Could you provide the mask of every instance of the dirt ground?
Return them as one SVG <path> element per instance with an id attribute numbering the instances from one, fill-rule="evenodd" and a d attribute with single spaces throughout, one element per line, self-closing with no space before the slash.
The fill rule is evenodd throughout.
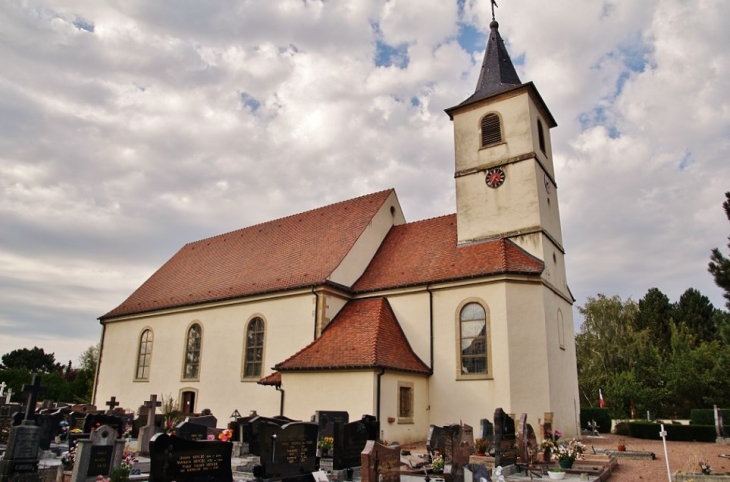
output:
<path id="1" fill-rule="evenodd" d="M 619 459 L 617 469 L 609 480 L 625 482 L 659 482 L 668 481 L 665 455 L 662 441 L 646 440 L 608 434 L 604 434 L 600 437 L 583 437 L 583 441 L 588 447 L 592 446 L 596 448 L 615 449 L 620 438 L 626 442 L 627 450 L 650 451 L 656 454 L 656 460 L 635 460 Z M 667 441 L 667 449 L 670 472 L 682 471 L 688 473 L 700 473 L 699 461 L 704 460 L 712 467 L 714 473 L 719 474 L 730 473 L 730 459 L 718 456 L 722 454 L 730 454 L 730 445 L 725 445 L 713 443 Z"/>
<path id="2" fill-rule="evenodd" d="M 609 480 L 613 482 L 668 482 L 668 478 L 663 445 L 662 441 L 646 440 L 610 434 L 602 434 L 601 437 L 583 437 L 582 441 L 590 448 L 615 450 L 620 439 L 624 441 L 628 451 L 646 451 L 653 452 L 656 456 L 655 460 L 640 460 L 618 459 L 618 466 Z M 718 457 L 722 454 L 730 454 L 730 445 L 724 445 L 712 443 L 667 441 L 667 450 L 670 468 L 671 472 L 682 471 L 686 473 L 700 473 L 699 462 L 703 460 L 707 462 L 716 474 L 730 473 L 730 458 Z M 403 446 L 402 448 L 411 450 L 415 453 L 425 453 L 425 443 Z"/>

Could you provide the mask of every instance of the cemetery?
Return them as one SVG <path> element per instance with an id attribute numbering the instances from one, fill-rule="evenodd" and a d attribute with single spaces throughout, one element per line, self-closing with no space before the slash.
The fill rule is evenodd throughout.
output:
<path id="1" fill-rule="evenodd" d="M 563 441 L 563 431 L 553 426 L 553 414 L 548 412 L 534 419 L 527 414 L 507 414 L 499 407 L 490 418 L 482 418 L 477 429 L 461 422 L 430 427 L 424 443 L 402 445 L 380 440 L 380 422 L 370 414 L 353 417 L 346 411 L 317 410 L 307 422 L 278 415 L 267 417 L 254 412 L 242 417 L 237 409 L 226 423 L 211 414 L 188 416 L 171 424 L 169 414 L 158 412 L 162 404 L 154 393 L 133 412 L 119 408 L 114 396 L 103 410 L 91 405 L 69 405 L 41 399 L 45 390 L 38 375 L 23 388 L 24 404 L 7 404 L 7 396 L 0 395 L 0 427 L 8 436 L 0 441 L 0 481 L 116 482 L 129 481 L 201 482 L 206 481 L 283 481 L 287 482 L 334 481 L 375 482 L 468 482 L 549 479 L 604 481 L 615 477 L 620 464 L 649 463 L 661 468 L 667 456 L 627 445 L 624 437 L 617 440 L 624 448 L 605 448 L 606 430 L 601 433 L 594 419 L 584 425 L 582 437 Z M 697 472 L 678 470 L 671 475 L 672 481 L 699 480 L 730 480 L 730 476 L 713 471 L 708 461 L 696 459 Z M 726 447 L 727 440 L 721 410 L 715 406 L 713 434 L 717 447 Z M 659 437 L 667 438 L 667 428 L 678 424 L 653 423 Z M 632 445 L 640 445 L 635 438 L 630 438 Z M 718 454 L 725 461 L 730 455 Z M 704 431 L 706 425 L 694 427 Z"/>

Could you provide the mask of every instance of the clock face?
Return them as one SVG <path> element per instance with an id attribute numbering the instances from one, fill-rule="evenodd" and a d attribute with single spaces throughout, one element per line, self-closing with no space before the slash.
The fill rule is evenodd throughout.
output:
<path id="1" fill-rule="evenodd" d="M 545 175 L 544 173 L 544 182 L 545 188 L 548 194 L 552 193 L 551 192 L 551 183 L 549 178 L 546 173 Z"/>
<path id="2" fill-rule="evenodd" d="M 501 186 L 504 182 L 506 177 L 504 171 L 499 168 L 495 168 L 487 171 L 486 178 L 485 180 L 487 185 L 492 188 L 497 188 Z"/>

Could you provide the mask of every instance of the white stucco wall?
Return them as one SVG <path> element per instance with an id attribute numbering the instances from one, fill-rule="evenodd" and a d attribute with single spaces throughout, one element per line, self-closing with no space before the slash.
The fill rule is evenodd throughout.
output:
<path id="1" fill-rule="evenodd" d="M 424 434 L 428 433 L 430 422 L 429 411 L 430 403 L 428 378 L 424 375 L 418 375 L 399 372 L 386 371 L 381 380 L 381 404 L 380 415 L 381 439 L 391 442 L 397 441 L 403 444 L 425 440 Z M 413 416 L 412 421 L 401 421 L 398 416 L 399 388 L 399 383 L 412 384 L 413 394 Z"/>
<path id="2" fill-rule="evenodd" d="M 188 388 L 198 391 L 195 412 L 209 407 L 223 424 L 235 408 L 243 414 L 256 409 L 260 414 L 277 415 L 279 408 L 279 394 L 273 387 L 257 385 L 258 378 L 242 381 L 242 368 L 244 349 L 244 335 L 248 320 L 258 315 L 266 322 L 263 376 L 272 373 L 272 366 L 294 354 L 314 338 L 313 294 L 305 291 L 295 295 L 211 307 L 176 311 L 147 317 L 132 317 L 123 321 L 107 323 L 101 356 L 99 377 L 95 400 L 99 404 L 115 395 L 122 406 L 135 410 L 153 393 L 178 398 L 181 389 Z M 182 380 L 183 360 L 187 330 L 194 320 L 202 325 L 202 343 L 199 381 Z M 153 329 L 154 338 L 149 381 L 134 381 L 139 336 L 145 328 Z"/>

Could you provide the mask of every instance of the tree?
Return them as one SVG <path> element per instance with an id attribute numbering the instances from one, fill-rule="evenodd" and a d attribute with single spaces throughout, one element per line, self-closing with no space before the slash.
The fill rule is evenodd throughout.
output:
<path id="1" fill-rule="evenodd" d="M 708 297 L 704 296 L 697 290 L 693 288 L 688 288 L 681 296 L 679 302 L 675 305 L 674 318 L 677 323 L 684 323 L 695 337 L 694 345 L 704 342 L 709 342 L 716 339 L 717 332 L 715 324 L 715 309 Z"/>
<path id="2" fill-rule="evenodd" d="M 671 335 L 670 330 L 670 325 L 673 314 L 673 306 L 668 297 L 661 291 L 657 288 L 651 288 L 639 302 L 639 309 L 636 316 L 635 327 L 637 331 L 646 330 L 654 337 L 655 342 L 663 353 L 669 345 Z"/>
<path id="3" fill-rule="evenodd" d="M 32 349 L 17 349 L 2 356 L 2 364 L 5 369 L 11 369 L 26 370 L 30 372 L 49 373 L 60 371 L 63 369 L 62 365 L 55 362 L 55 357 L 54 353 L 50 353 L 46 354 L 42 348 L 35 347 Z"/>
<path id="4" fill-rule="evenodd" d="M 726 306 L 730 311 L 730 258 L 726 258 L 720 251 L 718 248 L 712 249 L 711 260 L 708 266 L 708 270 L 713 276 L 718 287 L 722 288 L 725 291 L 724 296 L 727 301 Z M 728 220 L 730 220 L 730 192 L 725 192 L 726 200 L 723 205 Z M 729 243 L 727 248 L 730 248 L 730 243 Z M 730 241 L 730 237 L 727 239 Z"/>

